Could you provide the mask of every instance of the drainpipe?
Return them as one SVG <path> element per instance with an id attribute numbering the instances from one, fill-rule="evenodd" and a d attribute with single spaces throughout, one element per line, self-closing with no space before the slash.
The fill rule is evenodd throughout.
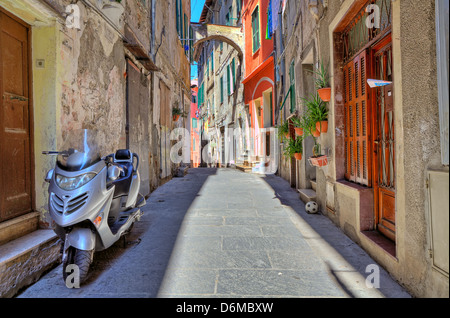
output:
<path id="1" fill-rule="evenodd" d="M 282 56 L 284 52 L 283 39 L 282 17 L 282 6 L 280 5 L 278 13 L 278 31 L 279 29 L 278 35 L 279 33 L 278 39 L 279 43 L 278 43 L 277 47 L 279 47 L 280 56 Z M 280 96 L 284 96 L 284 91 L 285 71 L 285 63 L 284 58 L 282 58 L 280 67 L 281 71 L 280 77 L 281 81 L 281 87 Z"/>
<path id="2" fill-rule="evenodd" d="M 156 42 L 155 37 L 155 30 L 156 24 L 155 22 L 156 0 L 151 0 L 151 32 L 150 36 L 151 42 L 151 46 L 150 51 L 151 49 L 151 56 L 154 64 L 155 62 L 156 64 L 156 59 L 155 46 Z"/>

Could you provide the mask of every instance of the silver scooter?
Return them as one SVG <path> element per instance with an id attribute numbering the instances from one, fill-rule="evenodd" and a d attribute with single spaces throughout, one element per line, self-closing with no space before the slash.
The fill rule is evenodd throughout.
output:
<path id="1" fill-rule="evenodd" d="M 76 130 L 68 133 L 61 151 L 44 151 L 43 154 L 57 156 L 56 167 L 48 172 L 45 180 L 49 183 L 49 209 L 50 215 L 54 221 L 54 230 L 64 242 L 62 259 L 64 281 L 68 277 L 67 266 L 71 264 L 78 266 L 80 284 L 86 280 L 89 268 L 92 261 L 94 252 L 106 249 L 130 232 L 135 221 L 139 221 L 143 213 L 140 208 L 146 203 L 145 198 L 139 193 L 140 185 L 140 178 L 138 170 L 139 156 L 127 149 L 118 151 L 105 157 L 101 157 L 95 131 L 89 130 Z"/>

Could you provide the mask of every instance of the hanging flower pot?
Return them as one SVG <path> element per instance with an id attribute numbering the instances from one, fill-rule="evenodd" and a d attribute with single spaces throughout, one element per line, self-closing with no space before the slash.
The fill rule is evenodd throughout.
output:
<path id="1" fill-rule="evenodd" d="M 288 139 L 290 138 L 290 134 L 289 133 L 285 133 L 285 138 Z"/>
<path id="2" fill-rule="evenodd" d="M 301 160 L 302 158 L 302 153 L 295 153 L 294 156 L 296 160 Z"/>
<path id="3" fill-rule="evenodd" d="M 326 87 L 328 88 L 322 88 L 317 90 L 318 93 L 320 98 L 325 102 L 329 102 L 331 99 L 331 87 Z"/>
<path id="4" fill-rule="evenodd" d="M 296 135 L 301 136 L 303 135 L 303 128 L 294 128 Z"/>
<path id="5" fill-rule="evenodd" d="M 173 121 L 178 121 L 178 120 L 180 116 L 180 114 L 175 114 L 177 115 L 173 115 Z"/>
<path id="6" fill-rule="evenodd" d="M 316 123 L 316 130 L 321 133 L 327 133 L 328 129 L 328 121 L 321 121 Z"/>
<path id="7" fill-rule="evenodd" d="M 328 163 L 328 159 L 326 155 L 322 155 L 317 157 L 312 157 L 308 158 L 310 165 L 318 167 L 322 167 L 327 165 Z"/>
<path id="8" fill-rule="evenodd" d="M 311 127 L 311 133 L 313 137 L 319 137 L 320 135 L 320 131 L 319 131 L 316 129 L 313 130 Z"/>

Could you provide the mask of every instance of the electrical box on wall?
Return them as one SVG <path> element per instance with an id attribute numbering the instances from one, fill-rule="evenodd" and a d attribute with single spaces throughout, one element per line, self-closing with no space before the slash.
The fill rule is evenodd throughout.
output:
<path id="1" fill-rule="evenodd" d="M 449 173 L 444 171 L 428 171 L 427 180 L 429 211 L 429 228 L 431 248 L 430 253 L 433 263 L 433 267 L 440 272 L 448 277 L 449 273 L 449 190 Z"/>

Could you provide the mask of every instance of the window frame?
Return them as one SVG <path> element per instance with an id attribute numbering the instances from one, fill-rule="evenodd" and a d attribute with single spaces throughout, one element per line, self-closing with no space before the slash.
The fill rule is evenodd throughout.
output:
<path id="1" fill-rule="evenodd" d="M 253 54 L 257 52 L 261 46 L 261 40 L 260 19 L 260 14 L 259 5 L 257 5 L 253 11 L 251 17 L 253 18 L 251 19 L 252 25 L 252 50 Z M 256 28 L 256 24 L 257 22 L 257 26 Z M 256 42 L 255 44 L 255 40 L 257 40 Z"/>

